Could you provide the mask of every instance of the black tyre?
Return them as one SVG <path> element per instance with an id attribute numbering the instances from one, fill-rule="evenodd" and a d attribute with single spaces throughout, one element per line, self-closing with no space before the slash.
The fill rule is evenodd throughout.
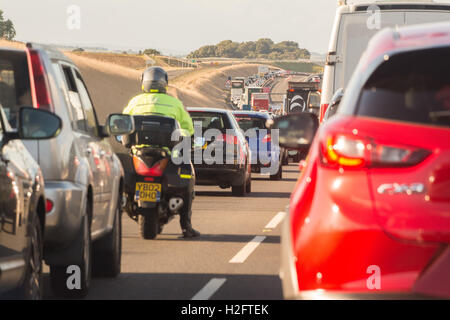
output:
<path id="1" fill-rule="evenodd" d="M 91 280 L 92 258 L 91 253 L 92 249 L 90 227 L 88 216 L 86 214 L 82 220 L 82 224 L 77 241 L 79 241 L 80 249 L 80 257 L 76 258 L 81 263 L 63 266 L 50 266 L 50 284 L 55 295 L 68 298 L 82 298 L 86 296 L 89 290 Z"/>
<path id="2" fill-rule="evenodd" d="M 122 235 L 122 212 L 120 202 L 118 202 L 117 207 L 115 211 L 113 227 L 112 231 L 104 237 L 93 244 L 93 275 L 99 277 L 108 277 L 113 278 L 119 275 L 121 270 Z"/>
<path id="3" fill-rule="evenodd" d="M 282 180 L 282 169 L 283 171 L 282 165 L 279 165 L 277 173 L 273 175 L 270 175 L 270 180 L 272 180 L 277 181 Z"/>
<path id="4" fill-rule="evenodd" d="M 252 181 L 251 177 L 250 177 L 247 182 L 246 187 L 246 193 L 249 194 L 251 193 L 251 189 Z"/>
<path id="5" fill-rule="evenodd" d="M 43 282 L 42 271 L 43 245 L 42 230 L 39 218 L 36 214 L 33 213 L 30 236 L 30 248 L 27 258 L 27 266 L 25 279 L 21 287 L 14 292 L 13 295 L 14 299 L 39 300 L 43 298 Z"/>
<path id="6" fill-rule="evenodd" d="M 247 184 L 246 174 L 244 172 L 244 180 L 242 184 L 241 185 L 233 186 L 232 187 L 232 195 L 240 197 L 245 196 L 246 192 Z"/>
<path id="7" fill-rule="evenodd" d="M 288 165 L 289 163 L 289 157 L 287 153 L 288 152 L 284 152 L 282 158 L 282 165 Z"/>
<path id="8" fill-rule="evenodd" d="M 141 237 L 148 240 L 156 238 L 158 234 L 159 228 L 159 220 L 157 208 L 153 209 L 148 209 L 146 213 L 144 214 L 139 215 L 138 222 L 140 230 Z"/>

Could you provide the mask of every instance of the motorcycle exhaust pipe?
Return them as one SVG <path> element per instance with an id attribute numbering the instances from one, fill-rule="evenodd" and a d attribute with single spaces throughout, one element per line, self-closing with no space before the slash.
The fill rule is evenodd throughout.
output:
<path id="1" fill-rule="evenodd" d="M 174 213 L 180 210 L 184 203 L 183 199 L 179 197 L 174 197 L 169 200 L 169 210 Z"/>

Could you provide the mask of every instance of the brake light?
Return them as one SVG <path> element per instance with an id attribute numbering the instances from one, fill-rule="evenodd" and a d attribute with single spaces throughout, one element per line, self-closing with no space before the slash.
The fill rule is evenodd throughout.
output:
<path id="1" fill-rule="evenodd" d="M 137 156 L 133 156 L 133 163 L 135 170 L 138 175 L 144 176 L 157 177 L 161 177 L 163 174 L 166 167 L 168 163 L 168 159 L 163 159 L 154 164 L 153 166 L 149 168 L 142 159 Z"/>
<path id="2" fill-rule="evenodd" d="M 320 110 L 320 122 L 322 122 L 325 115 L 326 111 L 328 108 L 329 104 L 322 104 Z"/>
<path id="3" fill-rule="evenodd" d="M 224 141 L 228 144 L 236 145 L 238 144 L 238 140 L 237 136 L 224 134 L 222 136 L 218 137 L 217 141 Z"/>
<path id="4" fill-rule="evenodd" d="M 47 199 L 46 200 L 46 205 L 45 210 L 46 208 L 46 213 L 48 213 L 52 211 L 54 206 L 53 202 L 51 200 Z"/>
<path id="5" fill-rule="evenodd" d="M 262 139 L 262 143 L 270 143 L 271 141 L 271 136 L 272 135 L 268 134 Z"/>
<path id="6" fill-rule="evenodd" d="M 327 136 L 324 146 L 322 151 L 324 156 L 322 160 L 323 164 L 334 165 L 338 165 L 342 166 L 353 167 L 363 166 L 367 159 L 366 151 L 369 149 L 367 142 L 362 140 L 349 137 L 342 135 L 337 135 L 335 136 Z"/>
<path id="7" fill-rule="evenodd" d="M 352 168 L 365 167 L 404 167 L 416 165 L 424 160 L 431 152 L 427 150 L 409 146 L 404 146 L 379 144 L 369 139 L 343 134 L 337 134 L 333 135 L 328 135 L 322 144 L 322 164 L 329 166 L 335 166 Z"/>
<path id="8" fill-rule="evenodd" d="M 27 48 L 27 57 L 29 66 L 30 80 L 32 98 L 34 107 L 37 108 L 41 108 L 49 111 L 53 111 L 51 99 L 49 91 L 49 87 L 44 66 L 37 51 Z"/>

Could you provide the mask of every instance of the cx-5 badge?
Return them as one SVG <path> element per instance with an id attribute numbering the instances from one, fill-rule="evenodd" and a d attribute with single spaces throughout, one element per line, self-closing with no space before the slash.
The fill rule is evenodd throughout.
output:
<path id="1" fill-rule="evenodd" d="M 391 184 L 384 184 L 380 185 L 377 189 L 378 194 L 388 194 L 390 195 L 405 194 L 409 195 L 414 194 L 419 194 L 424 193 L 425 189 L 424 185 L 420 183 L 406 184 L 402 184 L 395 183 Z"/>

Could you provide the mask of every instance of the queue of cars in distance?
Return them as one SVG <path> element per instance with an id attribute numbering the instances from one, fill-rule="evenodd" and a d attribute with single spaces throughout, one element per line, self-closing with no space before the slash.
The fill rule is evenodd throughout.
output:
<path id="1" fill-rule="evenodd" d="M 289 211 L 282 230 L 282 262 L 280 274 L 285 298 L 322 298 L 365 297 L 369 294 L 379 294 L 383 297 L 407 298 L 412 297 L 431 297 L 450 298 L 450 218 L 450 107 L 450 23 L 433 24 L 383 30 L 371 40 L 347 88 L 336 114 L 321 125 L 312 141 L 319 120 L 310 114 L 287 116 L 277 119 L 274 127 L 291 128 L 290 136 L 284 132 L 280 134 L 281 144 L 304 139 L 304 144 L 296 147 L 310 149 L 308 157 L 290 201 Z"/>
<path id="2" fill-rule="evenodd" d="M 328 52 L 324 69 L 322 88 L 320 119 L 322 121 L 331 99 L 336 91 L 341 88 L 346 88 L 359 60 L 371 37 L 377 33 L 380 29 L 388 27 L 399 27 L 407 25 L 445 21 L 450 21 L 450 4 L 427 1 L 382 1 L 367 1 L 367 3 L 350 4 L 343 4 L 338 7 L 335 18 L 329 43 Z M 374 20 L 373 25 L 368 25 L 369 21 L 368 10 L 375 5 L 379 14 L 378 18 Z M 375 24 L 377 21 L 379 25 Z"/>
<path id="3" fill-rule="evenodd" d="M 195 138 L 194 145 L 192 152 L 192 162 L 194 165 L 196 177 L 196 184 L 201 185 L 214 185 L 219 186 L 224 189 L 231 187 L 233 196 L 244 196 L 251 192 L 251 153 L 246 140 L 236 120 L 230 111 L 224 109 L 208 108 L 187 108 L 195 127 L 199 124 L 201 125 L 201 136 Z M 216 156 L 215 151 L 215 144 L 222 147 L 222 156 L 218 164 L 215 160 Z M 210 136 L 204 134 L 208 129 L 210 134 L 220 133 L 220 137 Z M 232 151 L 227 153 L 227 149 Z"/>
<path id="4" fill-rule="evenodd" d="M 106 139 L 111 135 L 111 125 L 100 126 L 87 89 L 79 71 L 72 61 L 58 51 L 46 46 L 28 44 L 24 50 L 0 48 L 0 71 L 3 78 L 1 103 L 7 120 L 14 129 L 21 126 L 21 107 L 28 106 L 40 110 L 45 110 L 59 117 L 62 125 L 57 137 L 48 140 L 34 139 L 24 141 L 25 146 L 42 171 L 39 177 L 45 180 L 45 202 L 43 206 L 45 212 L 41 213 L 42 207 L 31 207 L 31 214 L 40 213 L 43 242 L 43 258 L 50 267 L 50 283 L 55 294 L 59 295 L 84 296 L 88 293 L 92 270 L 96 275 L 115 277 L 120 271 L 121 243 L 121 208 L 123 177 L 123 167 Z M 71 265 L 78 265 L 82 273 L 80 290 L 69 290 L 66 284 L 68 275 L 66 268 Z M 8 243 L 0 243 L 7 256 L 9 250 Z M 3 265 L 1 270 L 0 279 L 7 281 Z M 0 239 L 6 239 L 8 234 L 1 230 Z M 129 116 L 123 116 L 125 121 L 133 122 Z M 118 130 L 116 134 L 124 134 L 128 132 Z"/>

